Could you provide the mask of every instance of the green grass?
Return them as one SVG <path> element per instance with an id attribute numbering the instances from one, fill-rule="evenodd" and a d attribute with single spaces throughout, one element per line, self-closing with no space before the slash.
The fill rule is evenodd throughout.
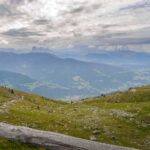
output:
<path id="1" fill-rule="evenodd" d="M 11 100 L 10 99 L 10 97 L 11 93 L 7 90 L 3 88 L 0 88 L 0 106 L 7 101 Z"/>
<path id="2" fill-rule="evenodd" d="M 40 148 L 35 147 L 27 145 L 22 144 L 18 142 L 15 142 L 14 144 L 14 142 L 3 139 L 0 139 L 0 150 L 40 150 Z"/>
<path id="3" fill-rule="evenodd" d="M 96 141 L 101 142 L 118 145 L 137 148 L 145 150 L 149 150 L 150 144 L 150 93 L 150 87 L 143 87 L 141 88 L 136 88 L 136 91 L 130 90 L 123 92 L 114 93 L 110 95 L 93 98 L 86 99 L 82 101 L 72 104 L 59 101 L 49 100 L 43 97 L 31 94 L 27 94 L 19 91 L 15 91 L 13 95 L 9 94 L 9 98 L 16 96 L 20 97 L 24 96 L 24 100 L 16 102 L 9 107 L 7 111 L 0 114 L 0 122 L 4 122 L 16 125 L 21 125 L 43 130 L 52 131 L 86 139 L 91 139 L 91 137 L 94 137 Z M 8 94 L 9 92 L 7 89 L 3 89 L 3 92 L 0 92 L 0 96 L 4 91 Z M 0 141 L 2 143 L 6 143 L 9 141 Z M 12 147 L 10 142 L 7 147 Z M 16 145 L 18 148 L 19 150 L 19 145 Z M 28 150 L 31 147 L 27 147 Z"/>

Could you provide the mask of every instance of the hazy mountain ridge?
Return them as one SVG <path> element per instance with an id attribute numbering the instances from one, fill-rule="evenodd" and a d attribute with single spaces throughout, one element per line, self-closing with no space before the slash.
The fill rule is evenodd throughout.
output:
<path id="1" fill-rule="evenodd" d="M 137 65 L 146 66 L 150 65 L 150 53 L 142 52 L 136 52 L 128 50 L 115 50 L 117 51 L 112 51 L 104 52 L 106 51 L 99 53 L 90 53 L 86 55 L 86 58 L 92 61 L 96 62 L 109 64 L 122 65 L 134 65 L 139 66 Z"/>
<path id="2" fill-rule="evenodd" d="M 29 53 L 21 54 L 0 52 L 0 70 L 15 72 L 25 75 L 34 80 L 31 82 L 27 82 L 22 85 L 24 89 L 20 88 L 20 83 L 13 88 L 15 88 L 39 94 L 44 96 L 56 98 L 69 99 L 79 99 L 83 97 L 94 96 L 99 95 L 103 93 L 119 90 L 125 89 L 132 86 L 136 86 L 150 83 L 150 78 L 149 76 L 150 70 L 147 70 L 141 73 L 140 71 L 132 71 L 128 69 L 101 63 L 96 63 L 81 61 L 73 59 L 67 58 L 62 59 L 52 54 L 44 53 Z M 5 80 L 7 81 L 7 75 Z"/>
<path id="3" fill-rule="evenodd" d="M 32 79 L 27 76 L 17 73 L 8 71 L 1 71 L 0 69 L 0 85 L 2 86 L 11 87 L 9 88 L 14 88 L 26 91 L 28 91 L 28 90 L 25 86 L 25 84 L 27 84 L 35 82 L 36 81 Z"/>

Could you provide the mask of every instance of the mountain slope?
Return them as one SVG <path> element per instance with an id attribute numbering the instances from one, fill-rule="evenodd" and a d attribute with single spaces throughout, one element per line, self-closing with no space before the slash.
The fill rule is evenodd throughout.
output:
<path id="1" fill-rule="evenodd" d="M 111 51 L 99 53 L 98 54 L 96 53 L 90 53 L 85 57 L 89 60 L 96 62 L 109 64 L 124 65 L 136 65 L 147 66 L 147 68 L 150 64 L 150 53 L 140 52 L 136 52 L 128 50 L 117 50 L 115 51 Z"/>
<path id="2" fill-rule="evenodd" d="M 149 150 L 150 144 L 149 140 L 150 130 L 150 86 L 145 86 L 145 87 L 129 89 L 128 91 L 122 92 L 118 92 L 107 95 L 103 95 L 99 97 L 93 98 L 85 99 L 79 102 L 73 103 L 66 103 L 64 102 L 51 100 L 43 97 L 18 91 L 14 91 L 10 90 L 12 89 L 0 88 L 0 111 L 1 109 L 0 118 L 0 122 L 4 122 L 16 125 L 26 126 L 38 129 L 52 131 L 61 133 L 77 137 L 98 141 L 106 143 L 125 146 L 139 148 L 137 149 Z M 17 100 L 12 103 L 10 102 L 15 99 Z M 4 140 L 0 140 L 1 144 Z"/>
<path id="3" fill-rule="evenodd" d="M 0 70 L 0 86 L 4 86 L 12 88 L 19 89 L 25 91 L 30 92 L 30 91 L 27 85 L 30 84 L 32 84 L 36 82 L 36 81 L 32 79 L 25 75 L 21 75 L 23 74 L 8 71 L 4 71 Z"/>
<path id="4" fill-rule="evenodd" d="M 31 83 L 35 81 L 34 80 L 30 78 L 29 77 L 18 73 L 7 71 L 1 71 L 0 69 L 0 84 L 4 86 L 9 86 L 9 84 L 14 84 L 12 86 L 14 87 L 16 85 L 23 85 L 27 83 Z M 15 88 L 17 88 L 16 86 Z"/>
<path id="5" fill-rule="evenodd" d="M 93 96 L 99 95 L 103 93 L 107 93 L 118 90 L 125 89 L 132 86 L 136 86 L 150 83 L 149 75 L 150 71 L 148 70 L 142 73 L 139 71 L 132 71 L 124 69 L 110 65 L 102 64 L 98 64 L 90 62 L 85 62 L 72 59 L 63 59 L 51 54 L 43 53 L 32 53 L 22 54 L 8 53 L 0 52 L 0 69 L 12 72 L 16 72 L 28 76 L 36 81 L 22 85 L 27 89 L 26 91 L 39 94 L 44 96 L 49 97 L 60 99 L 68 99 L 77 100 L 84 97 Z M 13 87 L 16 88 L 16 86 Z M 22 88 L 19 89 L 22 90 Z"/>

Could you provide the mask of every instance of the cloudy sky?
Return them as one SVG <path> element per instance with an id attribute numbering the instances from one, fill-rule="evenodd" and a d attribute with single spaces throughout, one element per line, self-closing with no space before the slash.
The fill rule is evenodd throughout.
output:
<path id="1" fill-rule="evenodd" d="M 0 0 L 0 47 L 10 47 L 18 49 L 22 49 L 24 48 L 29 49 L 34 46 L 38 46 L 47 47 L 51 49 L 62 50 L 70 49 L 74 50 L 76 46 L 77 47 L 84 46 L 92 49 L 103 50 L 101 49 L 109 50 L 125 48 L 140 51 L 150 51 L 150 0 Z"/>

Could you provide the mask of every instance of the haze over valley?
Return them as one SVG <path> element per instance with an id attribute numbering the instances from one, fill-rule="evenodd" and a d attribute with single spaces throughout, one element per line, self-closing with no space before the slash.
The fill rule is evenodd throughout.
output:
<path id="1" fill-rule="evenodd" d="M 0 0 L 0 71 L 8 71 L 6 78 L 2 77 L 0 84 L 8 87 L 12 87 L 32 93 L 36 93 L 45 96 L 59 99 L 70 100 L 78 100 L 85 97 L 92 96 L 96 96 L 114 91 L 126 89 L 130 87 L 144 85 L 150 83 L 149 75 L 150 57 L 150 39 L 149 35 L 150 31 L 150 15 L 149 10 L 150 2 L 147 0 L 131 0 L 121 1 L 117 0 L 114 2 L 111 0 L 102 1 L 104 0 L 78 0 L 71 2 L 70 0 L 66 0 L 63 2 L 60 0 L 53 0 L 49 1 L 43 0 Z M 8 77 L 8 72 L 20 74 L 20 79 L 22 75 L 31 80 L 20 81 L 14 84 Z"/>
<path id="2" fill-rule="evenodd" d="M 83 57 L 85 58 L 80 58 L 77 60 L 73 58 L 61 58 L 53 54 L 42 52 L 44 53 L 38 52 L 22 53 L 0 52 L 0 81 L 0 85 L 12 88 L 15 88 L 19 90 L 23 90 L 27 92 L 39 94 L 46 97 L 67 100 L 77 100 L 81 99 L 85 97 L 90 97 L 108 93 L 119 90 L 124 90 L 130 87 L 139 86 L 150 83 L 150 75 L 149 77 L 150 70 L 148 67 L 150 64 L 150 53 L 143 53 L 129 52 L 133 54 L 131 56 L 128 51 L 115 52 L 110 52 L 98 54 L 88 54 Z M 140 65 L 137 63 L 140 62 Z M 120 55 L 120 57 L 116 55 Z M 126 64 L 125 59 L 127 62 Z"/>

